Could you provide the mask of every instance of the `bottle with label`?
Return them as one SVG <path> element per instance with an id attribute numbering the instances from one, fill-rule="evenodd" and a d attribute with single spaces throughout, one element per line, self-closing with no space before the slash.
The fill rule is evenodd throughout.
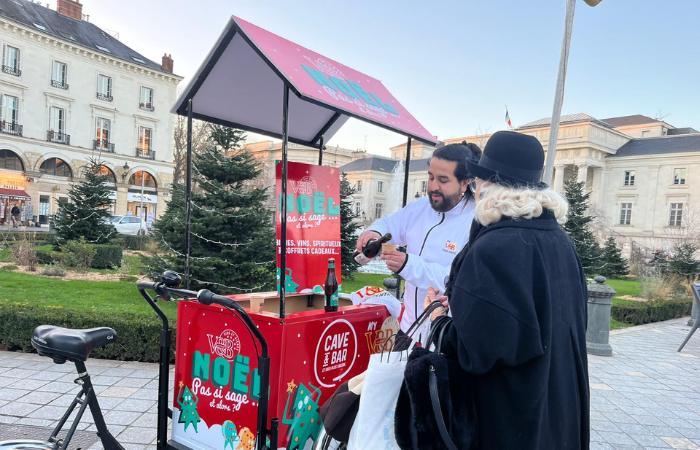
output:
<path id="1" fill-rule="evenodd" d="M 377 239 L 372 239 L 368 241 L 362 251 L 354 251 L 353 257 L 359 264 L 364 265 L 370 262 L 371 259 L 375 257 L 380 253 L 383 243 L 390 241 L 392 237 L 390 233 L 387 233 Z"/>
<path id="2" fill-rule="evenodd" d="M 324 287 L 325 301 L 325 312 L 333 312 L 338 310 L 338 283 L 335 271 L 335 259 L 329 257 L 328 264 L 327 274 Z"/>

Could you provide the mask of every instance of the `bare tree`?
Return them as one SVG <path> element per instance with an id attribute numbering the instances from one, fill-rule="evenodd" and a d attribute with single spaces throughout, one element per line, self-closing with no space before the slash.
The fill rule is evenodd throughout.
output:
<path id="1" fill-rule="evenodd" d="M 174 143 L 173 160 L 175 164 L 173 178 L 173 184 L 178 184 L 184 182 L 186 166 L 187 138 L 187 119 L 182 116 L 177 116 L 174 129 Z M 199 153 L 209 142 L 211 130 L 208 123 L 196 120 L 193 120 L 192 133 L 192 145 L 193 153 Z"/>

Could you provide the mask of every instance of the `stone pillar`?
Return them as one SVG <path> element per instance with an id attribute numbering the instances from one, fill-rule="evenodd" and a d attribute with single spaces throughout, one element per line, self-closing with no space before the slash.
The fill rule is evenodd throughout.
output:
<path id="1" fill-rule="evenodd" d="M 115 215 L 125 215 L 127 212 L 127 198 L 128 186 L 125 184 L 117 184 L 117 197 L 115 205 Z"/>
<path id="2" fill-rule="evenodd" d="M 577 165 L 577 181 L 580 182 L 587 183 L 588 167 L 586 164 L 579 164 L 581 165 Z"/>
<path id="3" fill-rule="evenodd" d="M 609 343 L 612 298 L 615 294 L 615 290 L 605 283 L 606 278 L 602 276 L 597 276 L 594 283 L 588 285 L 588 324 L 586 334 L 586 346 L 589 354 L 601 356 L 612 356 L 612 348 Z"/>
<path id="4" fill-rule="evenodd" d="M 554 178 L 553 185 L 554 190 L 562 195 L 564 192 L 564 179 L 565 165 L 556 165 L 555 168 Z"/>

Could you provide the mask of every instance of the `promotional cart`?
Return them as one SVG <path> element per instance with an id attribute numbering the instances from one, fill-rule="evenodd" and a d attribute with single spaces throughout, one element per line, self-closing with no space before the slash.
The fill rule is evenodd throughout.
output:
<path id="1" fill-rule="evenodd" d="M 175 113 L 188 117 L 188 141 L 186 191 L 187 217 L 185 282 L 189 288 L 190 221 L 192 176 L 191 123 L 193 118 L 282 139 L 282 159 L 277 165 L 277 265 L 278 292 L 228 296 L 243 308 L 238 315 L 220 306 L 188 301 L 179 302 L 171 438 L 167 446 L 174 448 L 240 449 L 267 448 L 303 449 L 312 446 L 321 428 L 319 408 L 340 384 L 366 369 L 370 354 L 378 350 L 397 325 L 384 306 L 354 305 L 341 298 L 339 311 L 324 312 L 323 282 L 329 257 L 340 263 L 339 169 L 322 166 L 324 144 L 351 116 L 407 136 L 403 204 L 406 197 L 412 139 L 434 145 L 436 140 L 389 92 L 380 81 L 262 29 L 238 17 L 233 17 L 173 109 Z M 318 166 L 288 162 L 287 149 L 289 141 L 319 149 Z M 165 407 L 162 380 L 159 401 L 159 443 L 165 443 Z"/>

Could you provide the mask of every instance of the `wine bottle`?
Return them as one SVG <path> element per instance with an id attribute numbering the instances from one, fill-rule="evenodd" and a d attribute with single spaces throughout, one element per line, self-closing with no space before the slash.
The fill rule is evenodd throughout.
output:
<path id="1" fill-rule="evenodd" d="M 325 299 L 325 312 L 333 312 L 338 310 L 338 283 L 335 271 L 335 258 L 329 258 L 328 262 L 328 266 L 324 289 Z"/>
<path id="2" fill-rule="evenodd" d="M 364 265 L 368 263 L 371 259 L 375 257 L 380 253 L 381 249 L 383 243 L 390 241 L 392 237 L 390 233 L 387 233 L 377 239 L 373 239 L 369 240 L 361 251 L 354 251 L 353 257 L 359 264 Z"/>

